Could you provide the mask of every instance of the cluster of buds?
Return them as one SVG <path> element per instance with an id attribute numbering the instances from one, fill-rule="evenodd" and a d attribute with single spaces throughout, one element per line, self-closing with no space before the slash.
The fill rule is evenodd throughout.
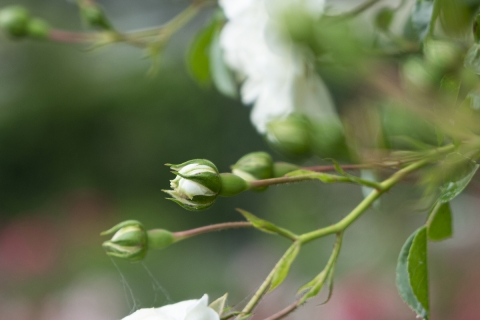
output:
<path id="1" fill-rule="evenodd" d="M 48 23 L 41 19 L 32 17 L 29 11 L 23 7 L 19 6 L 10 6 L 0 10 L 0 28 L 8 35 L 15 38 L 32 37 L 32 38 L 43 39 L 47 38 L 50 30 Z"/>
<path id="2" fill-rule="evenodd" d="M 338 159 L 344 159 L 348 158 L 348 149 L 346 143 L 344 130 L 337 116 L 326 116 L 321 119 L 311 119 L 300 114 L 292 114 L 287 117 L 276 119 L 268 123 L 265 138 L 268 144 L 275 150 L 286 157 L 295 158 L 300 158 L 307 157 L 314 154 L 324 157 L 330 157 Z"/>
<path id="3" fill-rule="evenodd" d="M 229 197 L 234 196 L 247 190 L 262 191 L 268 187 L 259 187 L 252 186 L 251 182 L 259 180 L 269 179 L 282 176 L 290 171 L 297 170 L 298 166 L 280 162 L 275 164 L 272 158 L 268 153 L 262 152 L 253 152 L 242 157 L 232 167 L 232 173 L 220 173 L 215 165 L 210 161 L 203 159 L 197 159 L 188 161 L 178 165 L 167 164 L 177 176 L 169 182 L 172 190 L 162 190 L 172 197 L 167 199 L 175 202 L 184 208 L 191 211 L 198 211 L 206 209 L 213 205 L 218 196 Z"/>
<path id="4" fill-rule="evenodd" d="M 274 163 L 270 155 L 264 152 L 253 152 L 242 157 L 232 167 L 232 173 L 220 173 L 213 163 L 204 159 L 196 159 L 177 165 L 168 164 L 176 176 L 170 183 L 172 190 L 163 190 L 172 197 L 168 198 L 188 210 L 195 211 L 207 209 L 213 204 L 218 196 L 233 196 L 252 188 L 248 182 L 279 177 L 291 171 L 299 169 L 294 165 L 282 162 Z M 113 235 L 111 239 L 103 243 L 103 247 L 108 255 L 132 261 L 138 261 L 144 258 L 148 250 L 165 248 L 174 243 L 203 232 L 193 230 L 174 233 L 164 229 L 146 230 L 140 222 L 133 220 L 125 221 L 100 234 L 103 235 Z"/>
<path id="5" fill-rule="evenodd" d="M 129 220 L 121 223 L 106 231 L 101 233 L 101 235 L 113 235 L 111 239 L 103 243 L 103 247 L 108 255 L 132 261 L 138 261 L 143 259 L 149 249 L 164 249 L 178 240 L 172 232 L 162 229 L 156 229 L 147 231 L 140 222 L 133 220 Z"/>

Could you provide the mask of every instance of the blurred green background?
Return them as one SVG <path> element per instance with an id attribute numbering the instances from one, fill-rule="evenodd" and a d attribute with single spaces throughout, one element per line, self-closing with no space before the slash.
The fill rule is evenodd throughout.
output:
<path id="1" fill-rule="evenodd" d="M 351 210 L 363 197 L 359 187 L 310 183 L 276 187 L 262 193 L 248 193 L 232 198 L 222 198 L 209 210 L 201 213 L 189 212 L 165 199 L 160 189 L 167 189 L 173 176 L 164 164 L 181 162 L 195 158 L 210 158 L 222 172 L 247 152 L 269 149 L 249 122 L 249 108 L 222 96 L 212 88 L 199 88 L 189 76 L 184 66 L 184 53 L 192 35 L 205 24 L 210 12 L 205 12 L 176 36 L 162 55 L 161 70 L 155 78 L 145 76 L 150 64 L 139 49 L 119 45 L 91 50 L 87 47 L 0 39 L 0 320 L 120 319 L 137 308 L 157 306 L 186 299 L 199 298 L 207 292 L 212 300 L 228 292 L 230 305 L 239 306 L 250 297 L 288 245 L 285 240 L 251 230 L 237 230 L 201 236 L 149 254 L 144 262 L 134 264 L 108 258 L 102 250 L 100 232 L 123 220 L 132 219 L 142 221 L 147 228 L 161 228 L 178 231 L 225 221 L 241 221 L 241 216 L 233 209 L 240 207 L 298 232 L 303 232 L 334 223 Z M 338 266 L 334 296 L 328 304 L 320 306 L 322 296 L 292 315 L 290 319 L 368 320 L 416 319 L 402 302 L 394 286 L 396 258 L 403 242 L 425 219 L 413 202 L 421 194 L 407 184 L 389 193 L 376 208 L 371 210 L 347 232 Z M 480 315 L 480 250 L 478 183 L 474 182 L 468 193 L 454 201 L 455 239 L 432 245 L 430 256 L 433 319 L 479 320 Z M 263 319 L 293 301 L 296 290 L 322 269 L 330 253 L 333 240 L 328 238 L 304 248 L 283 288 L 265 299 L 254 319 Z M 156 25 L 166 21 L 186 5 L 186 1 L 102 1 L 117 28 L 125 30 Z M 67 29 L 80 29 L 81 24 L 75 5 L 67 1 L 3 1 L 1 5 L 22 4 L 54 25 Z"/>

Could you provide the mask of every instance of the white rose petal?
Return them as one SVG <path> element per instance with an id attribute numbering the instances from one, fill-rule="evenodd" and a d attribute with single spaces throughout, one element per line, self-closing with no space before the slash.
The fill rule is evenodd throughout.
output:
<path id="1" fill-rule="evenodd" d="M 139 309 L 132 314 L 122 319 L 125 320 L 220 320 L 219 315 L 212 309 L 208 305 L 208 295 L 204 295 L 200 300 L 190 300 L 184 301 L 174 304 L 168 305 L 158 308 L 151 308 Z"/>
<path id="2" fill-rule="evenodd" d="M 182 194 L 185 194 L 188 198 L 192 199 L 195 196 L 213 196 L 216 194 L 206 187 L 198 183 L 191 180 L 181 178 L 179 181 L 178 188 L 178 192 Z"/>

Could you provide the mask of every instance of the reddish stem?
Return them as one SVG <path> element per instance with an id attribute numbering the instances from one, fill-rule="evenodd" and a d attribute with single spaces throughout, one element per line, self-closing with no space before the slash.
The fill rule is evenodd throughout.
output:
<path id="1" fill-rule="evenodd" d="M 53 41 L 57 42 L 68 43 L 92 43 L 95 37 L 93 34 L 77 32 L 73 32 L 55 29 L 49 32 L 48 38 Z"/>

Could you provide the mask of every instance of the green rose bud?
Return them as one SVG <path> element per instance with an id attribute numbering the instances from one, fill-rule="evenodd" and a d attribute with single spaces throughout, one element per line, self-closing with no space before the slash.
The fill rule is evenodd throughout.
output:
<path id="1" fill-rule="evenodd" d="M 305 156 L 310 154 L 311 150 L 310 123 L 305 117 L 292 115 L 285 119 L 279 119 L 271 121 L 267 126 L 266 140 L 272 148 L 287 156 L 294 157 Z"/>
<path id="2" fill-rule="evenodd" d="M 155 229 L 146 231 L 141 223 L 133 220 L 129 220 L 121 223 L 106 231 L 101 233 L 101 235 L 107 235 L 114 234 L 111 240 L 103 242 L 103 246 L 106 251 L 107 255 L 113 256 L 132 261 L 142 260 L 149 249 L 161 249 L 165 248 L 179 240 L 174 234 L 167 230 L 161 229 Z"/>
<path id="3" fill-rule="evenodd" d="M 19 6 L 12 6 L 4 8 L 0 12 L 0 28 L 4 30 L 7 34 L 13 37 L 18 37 L 18 38 L 26 36 L 28 33 L 28 24 L 30 20 L 30 15 L 27 9 L 23 7 Z"/>
<path id="4" fill-rule="evenodd" d="M 438 40 L 433 40 L 429 39 L 431 40 L 426 41 L 423 49 L 426 62 L 433 66 L 434 66 L 443 70 L 447 69 L 451 69 L 463 63 L 462 54 L 462 50 L 455 44 L 450 42 Z"/>
<path id="5" fill-rule="evenodd" d="M 349 152 L 342 123 L 338 119 L 337 117 L 333 117 L 325 116 L 324 118 L 315 121 L 311 121 L 311 130 L 312 152 L 317 155 L 323 158 L 333 158 L 339 160 L 349 160 Z"/>
<path id="6" fill-rule="evenodd" d="M 38 39 L 46 39 L 48 36 L 50 29 L 50 28 L 49 24 L 45 21 L 41 19 L 34 18 L 29 21 L 27 28 L 27 32 L 30 37 Z"/>
<path id="7" fill-rule="evenodd" d="M 289 173 L 300 169 L 300 167 L 296 165 L 284 162 L 275 162 L 273 168 L 273 177 L 275 178 L 282 177 L 287 174 Z"/>
<path id="8" fill-rule="evenodd" d="M 246 181 L 250 181 L 268 179 L 273 177 L 273 159 L 268 153 L 264 152 L 254 152 L 246 155 L 239 159 L 235 165 L 231 166 L 233 174 L 240 177 Z M 263 187 L 255 189 L 257 191 L 261 191 L 267 189 L 267 187 Z"/>
<path id="9" fill-rule="evenodd" d="M 232 170 L 232 173 L 243 178 L 246 181 L 266 179 L 272 178 L 273 174 L 273 159 L 268 153 L 264 152 L 253 152 L 244 156 L 237 161 L 237 163 L 231 166 Z"/>
<path id="10" fill-rule="evenodd" d="M 80 6 L 80 13 L 84 21 L 89 25 L 93 27 L 97 27 L 108 30 L 112 30 L 112 27 L 101 8 L 94 4 L 84 4 Z"/>
<path id="11" fill-rule="evenodd" d="M 103 243 L 103 247 L 108 255 L 132 261 L 137 261 L 143 259 L 148 249 L 148 240 L 147 233 L 141 223 L 137 221 L 131 220 L 123 222 L 104 232 L 100 235 L 107 235 L 114 234 L 112 239 Z"/>
<path id="12" fill-rule="evenodd" d="M 173 198 L 168 198 L 188 210 L 195 211 L 203 210 L 209 208 L 215 201 L 222 187 L 218 170 L 212 162 L 202 159 L 195 159 L 179 165 L 169 165 L 173 170 L 172 172 L 178 176 L 170 183 L 172 190 L 163 190 Z"/>
<path id="13" fill-rule="evenodd" d="M 383 31 L 387 31 L 389 30 L 394 17 L 394 11 L 392 8 L 384 7 L 377 12 L 375 16 L 375 25 L 379 30 Z"/>
<path id="14" fill-rule="evenodd" d="M 431 89 L 438 80 L 438 76 L 435 71 L 431 66 L 426 64 L 423 60 L 417 57 L 408 59 L 403 65 L 402 68 L 402 76 L 404 81 L 406 85 L 412 89 L 419 90 L 426 90 Z"/>

